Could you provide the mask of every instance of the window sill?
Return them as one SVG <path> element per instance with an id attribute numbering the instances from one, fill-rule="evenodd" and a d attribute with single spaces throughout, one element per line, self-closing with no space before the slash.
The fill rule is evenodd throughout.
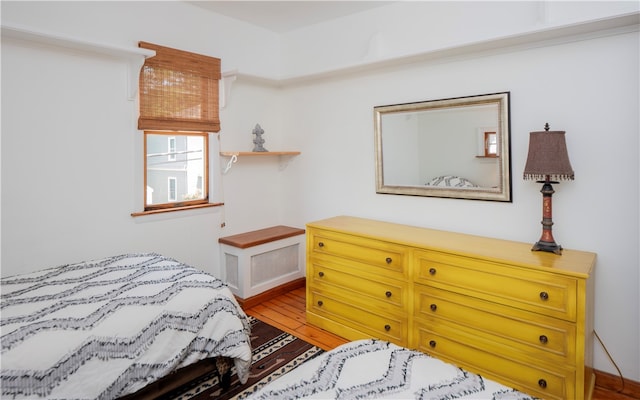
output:
<path id="1" fill-rule="evenodd" d="M 164 213 L 180 211 L 205 208 L 214 207 L 225 205 L 223 203 L 208 203 L 206 204 L 191 205 L 189 206 L 175 207 L 163 209 L 159 209 L 146 211 L 138 212 L 131 213 L 131 217 L 136 217 Z"/>

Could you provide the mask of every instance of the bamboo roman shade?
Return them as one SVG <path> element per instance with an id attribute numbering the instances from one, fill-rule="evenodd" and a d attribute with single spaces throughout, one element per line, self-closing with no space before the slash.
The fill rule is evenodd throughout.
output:
<path id="1" fill-rule="evenodd" d="M 139 42 L 139 47 L 156 51 L 156 55 L 146 59 L 141 71 L 139 81 L 140 105 L 140 114 L 138 122 L 138 130 L 170 130 L 216 132 L 220 131 L 219 110 L 219 101 L 220 59 L 161 46 L 145 42 Z"/>

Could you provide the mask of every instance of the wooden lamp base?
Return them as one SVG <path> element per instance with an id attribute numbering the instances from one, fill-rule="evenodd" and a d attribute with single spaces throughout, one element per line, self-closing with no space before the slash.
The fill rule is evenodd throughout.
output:
<path id="1" fill-rule="evenodd" d="M 539 241 L 534 244 L 531 250 L 534 251 L 542 251 L 551 252 L 560 255 L 562 254 L 562 248 L 560 245 L 556 244 L 552 233 L 552 227 L 553 223 L 552 218 L 552 196 L 555 192 L 551 184 L 552 183 L 559 183 L 547 180 L 538 182 L 543 184 L 541 191 L 543 195 L 543 206 L 542 235 Z"/>

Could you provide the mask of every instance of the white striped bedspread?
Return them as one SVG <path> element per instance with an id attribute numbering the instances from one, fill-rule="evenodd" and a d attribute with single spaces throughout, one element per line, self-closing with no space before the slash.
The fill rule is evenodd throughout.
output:
<path id="1" fill-rule="evenodd" d="M 94 399 L 114 399 L 136 391 L 177 369 L 206 358 L 221 356 L 233 358 L 240 379 L 246 381 L 251 362 L 250 328 L 246 316 L 225 284 L 211 275 L 167 257 L 152 253 L 122 255 L 3 278 L 1 282 L 1 381 L 3 398 Z"/>
<path id="2" fill-rule="evenodd" d="M 274 380 L 246 398 L 254 400 L 319 399 L 433 399 L 445 400 L 456 399 L 531 400 L 535 398 L 417 351 L 407 349 L 388 342 L 372 339 L 366 339 L 347 343 L 306 362 L 292 371 Z"/>

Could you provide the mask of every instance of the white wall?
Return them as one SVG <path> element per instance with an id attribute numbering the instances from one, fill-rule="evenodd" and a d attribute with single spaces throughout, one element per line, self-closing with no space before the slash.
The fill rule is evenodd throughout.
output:
<path id="1" fill-rule="evenodd" d="M 527 152 L 528 132 L 541 129 L 546 121 L 555 129 L 567 131 L 567 144 L 577 180 L 554 186 L 554 235 L 564 247 L 597 252 L 595 327 L 626 377 L 640 381 L 639 216 L 639 128 L 638 32 L 471 58 L 411 64 L 277 88 L 238 78 L 222 116 L 220 147 L 225 150 L 251 150 L 251 129 L 260 122 L 268 150 L 301 150 L 285 167 L 276 160 L 240 159 L 224 177 L 222 186 L 226 207 L 151 217 L 131 218 L 138 201 L 140 134 L 135 128 L 136 104 L 125 98 L 126 67 L 123 61 L 2 42 L 2 275 L 127 251 L 158 251 L 218 273 L 217 237 L 276 224 L 303 226 L 305 222 L 341 213 L 533 243 L 540 237 L 541 201 L 538 184 L 520 179 Z M 403 42 L 402 53 L 445 46 L 569 20 L 568 16 L 592 17 L 638 9 L 635 2 L 614 3 L 603 11 L 601 3 L 586 3 L 582 13 L 554 3 L 506 5 L 444 10 L 447 18 L 431 18 L 438 8 L 382 20 L 381 14 L 399 16 L 406 3 L 381 8 L 332 23 L 301 29 L 279 38 L 263 30 L 206 12 L 189 4 L 168 2 L 36 3 L 2 2 L 2 20 L 116 44 L 134 46 L 139 39 L 222 57 L 224 70 L 237 67 L 243 72 L 269 76 L 291 76 L 360 62 L 367 57 L 394 57 L 394 42 Z M 487 93 L 511 91 L 513 203 L 502 203 L 375 194 L 373 139 L 373 106 Z M 35 79 L 47 88 L 34 100 L 26 97 L 36 91 L 24 73 L 36 70 L 36 63 L 46 64 Z M 616 373 L 599 346 L 595 344 L 596 369 Z M 457 28 L 437 34 L 425 35 L 429 26 Z M 168 24 L 152 22 L 144 13 L 151 13 Z"/>
<path id="2" fill-rule="evenodd" d="M 554 237 L 563 247 L 597 252 L 595 328 L 627 378 L 639 380 L 640 372 L 639 223 L 639 41 L 637 32 L 466 59 L 438 60 L 308 82 L 286 90 L 284 108 L 289 117 L 283 123 L 290 142 L 302 143 L 302 155 L 294 171 L 300 184 L 287 187 L 299 221 L 307 221 L 344 214 L 534 243 L 541 235 L 541 198 L 539 183 L 522 180 L 529 132 L 543 129 L 547 121 L 553 129 L 566 131 L 570 157 L 577 180 L 554 185 Z M 373 106 L 496 92 L 511 91 L 513 204 L 375 194 L 373 123 Z M 366 40 L 350 42 L 347 32 L 374 31 L 361 15 L 351 19 L 303 29 L 285 39 L 285 56 L 301 55 L 284 76 L 317 72 L 318 64 L 339 58 L 338 64 L 350 65 L 365 61 Z M 617 374 L 600 345 L 595 343 L 595 368 Z M 527 14 L 514 14 L 521 30 L 542 28 L 534 17 L 527 26 Z M 569 14 L 549 14 L 555 3 L 551 2 L 545 17 L 551 21 L 569 20 Z M 424 36 L 406 37 L 402 46 L 418 48 Z M 341 52 L 342 47 L 328 45 L 338 37 L 353 47 L 351 52 Z M 477 12 L 467 22 L 482 22 L 484 14 Z M 386 7 L 370 12 L 394 15 Z M 499 12 L 491 18 L 506 18 L 506 13 Z M 626 3 L 622 7 L 637 8 L 637 4 Z M 452 43 L 443 43 L 428 46 L 446 46 Z M 406 33 L 400 25 L 398 35 Z"/>
<path id="3" fill-rule="evenodd" d="M 137 130 L 137 102 L 127 99 L 128 62 L 120 59 L 2 38 L 2 271 L 3 275 L 126 252 L 155 251 L 174 257 L 214 273 L 219 274 L 218 237 L 278 224 L 280 199 L 277 184 L 267 185 L 279 172 L 237 165 L 222 185 L 214 153 L 214 200 L 228 201 L 229 206 L 134 218 L 129 214 L 142 209 L 143 189 L 142 133 Z M 142 40 L 219 57 L 225 70 L 241 65 L 271 74 L 279 66 L 279 43 L 276 34 L 205 11 L 184 2 L 2 2 L 2 22 L 55 33 L 94 42 L 133 48 Z M 256 89 L 247 94 L 240 83 L 229 99 L 229 106 L 222 111 L 221 145 L 227 150 L 250 150 L 252 145 L 251 130 L 258 121 L 266 128 L 267 147 L 278 131 L 277 91 L 273 89 Z M 217 153 L 218 141 L 213 140 L 213 148 Z M 225 220 L 227 228 L 219 228 Z"/>
<path id="4" fill-rule="evenodd" d="M 418 53 L 520 34 L 543 29 L 637 11 L 640 6 L 636 1 L 444 1 L 399 1 L 383 7 L 377 7 L 365 12 L 302 28 L 282 37 L 282 71 L 280 75 L 284 78 L 321 72 L 356 65 L 363 62 L 407 56 Z"/>

